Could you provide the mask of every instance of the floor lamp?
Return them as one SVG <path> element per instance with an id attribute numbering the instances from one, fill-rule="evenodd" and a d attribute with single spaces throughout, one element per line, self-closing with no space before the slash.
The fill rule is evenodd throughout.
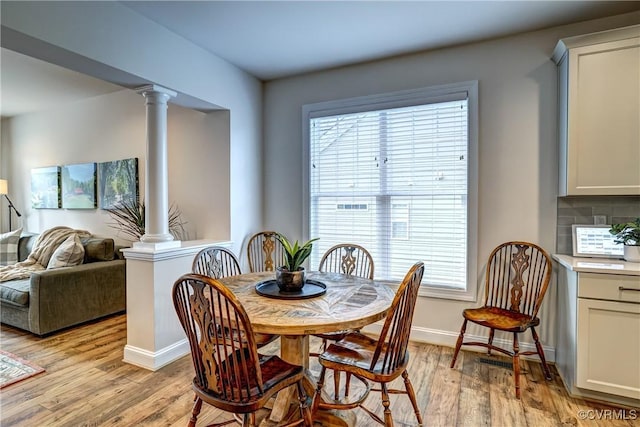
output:
<path id="1" fill-rule="evenodd" d="M 4 196 L 8 202 L 9 214 L 9 231 L 12 231 L 11 218 L 11 210 L 12 208 L 15 212 L 17 217 L 21 217 L 21 215 L 19 211 L 17 211 L 17 210 L 8 196 L 8 184 L 7 180 L 0 180 L 0 195 L 4 195 Z"/>

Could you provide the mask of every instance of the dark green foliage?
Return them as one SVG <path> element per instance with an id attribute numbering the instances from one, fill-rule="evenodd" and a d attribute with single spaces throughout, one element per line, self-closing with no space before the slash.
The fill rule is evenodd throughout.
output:
<path id="1" fill-rule="evenodd" d="M 640 246 L 640 217 L 631 222 L 618 224 L 614 224 L 609 231 L 612 234 L 616 236 L 615 242 L 630 246 Z"/>
<path id="2" fill-rule="evenodd" d="M 144 202 L 128 199 L 126 199 L 117 204 L 115 208 L 107 210 L 115 222 L 109 225 L 134 239 L 132 240 L 139 240 L 141 236 L 145 234 L 145 207 Z M 181 218 L 181 212 L 175 205 L 171 205 L 169 212 L 169 231 L 177 240 L 184 240 L 187 236 L 184 226 L 186 223 Z"/>
<path id="3" fill-rule="evenodd" d="M 305 260 L 310 256 L 312 249 L 312 242 L 319 239 L 317 238 L 312 239 L 300 246 L 297 240 L 296 240 L 293 246 L 285 236 L 281 234 L 277 234 L 277 238 L 282 244 L 285 250 L 285 260 L 286 262 L 285 267 L 290 271 L 297 271 Z"/>

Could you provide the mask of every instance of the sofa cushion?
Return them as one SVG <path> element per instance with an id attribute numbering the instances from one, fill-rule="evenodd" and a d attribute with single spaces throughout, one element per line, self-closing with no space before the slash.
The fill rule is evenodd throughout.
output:
<path id="1" fill-rule="evenodd" d="M 30 279 L 25 279 L 21 280 L 13 280 L 0 283 L 0 300 L 9 302 L 20 306 L 27 307 L 29 303 L 29 299 Z"/>
<path id="2" fill-rule="evenodd" d="M 18 262 L 26 260 L 31 252 L 36 241 L 39 235 L 40 234 L 30 233 L 24 233 L 20 238 L 18 245 Z"/>
<path id="3" fill-rule="evenodd" d="M 51 269 L 74 266 L 82 264 L 84 260 L 85 250 L 78 236 L 75 234 L 70 236 L 61 244 L 60 244 L 51 257 L 47 266 L 47 269 Z"/>
<path id="4" fill-rule="evenodd" d="M 10 265 L 15 264 L 18 260 L 18 244 L 22 231 L 22 227 L 20 229 L 2 234 L 0 234 L 0 265 Z"/>
<path id="5" fill-rule="evenodd" d="M 86 263 L 98 261 L 110 261 L 114 259 L 115 244 L 113 238 L 107 238 L 92 236 L 81 240 L 85 250 L 84 262 Z"/>

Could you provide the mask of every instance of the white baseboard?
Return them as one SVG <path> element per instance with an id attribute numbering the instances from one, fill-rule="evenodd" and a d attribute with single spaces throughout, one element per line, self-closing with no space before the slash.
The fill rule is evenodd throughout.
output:
<path id="1" fill-rule="evenodd" d="M 124 349 L 124 356 L 123 361 L 152 371 L 155 371 L 168 364 L 190 353 L 190 349 L 188 340 L 184 339 L 169 346 L 154 352 L 129 345 L 126 345 Z"/>
<path id="2" fill-rule="evenodd" d="M 450 347 L 455 347 L 459 335 L 459 331 L 446 331 L 414 326 L 411 330 L 411 335 L 410 339 L 414 341 Z M 555 347 L 543 346 L 546 362 L 555 363 Z M 513 341 L 498 338 L 494 338 L 494 345 L 508 349 L 512 349 Z M 474 341 L 487 342 L 488 336 L 482 336 L 472 335 L 467 333 L 465 336 L 465 341 Z M 526 342 L 520 342 L 520 351 L 536 351 L 535 344 Z M 366 327 L 366 331 L 374 333 L 379 333 L 382 328 L 382 324 L 375 323 Z M 486 349 L 482 347 L 466 346 L 462 349 L 473 351 L 486 352 Z M 536 355 L 522 357 L 528 359 L 539 360 Z"/>

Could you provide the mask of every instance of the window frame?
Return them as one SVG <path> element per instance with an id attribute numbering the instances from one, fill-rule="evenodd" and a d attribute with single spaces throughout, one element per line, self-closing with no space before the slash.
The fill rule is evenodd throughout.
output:
<path id="1" fill-rule="evenodd" d="M 478 80 L 407 90 L 335 100 L 303 105 L 302 110 L 302 132 L 303 148 L 302 152 L 303 176 L 302 194 L 303 204 L 303 236 L 309 240 L 310 202 L 310 119 L 318 117 L 413 106 L 432 103 L 444 102 L 460 98 L 461 94 L 466 94 L 468 117 L 468 134 L 467 153 L 468 157 L 467 182 L 467 272 L 466 289 L 461 289 L 423 285 L 418 294 L 422 296 L 468 301 L 476 301 L 479 281 L 477 267 L 478 195 Z"/>

